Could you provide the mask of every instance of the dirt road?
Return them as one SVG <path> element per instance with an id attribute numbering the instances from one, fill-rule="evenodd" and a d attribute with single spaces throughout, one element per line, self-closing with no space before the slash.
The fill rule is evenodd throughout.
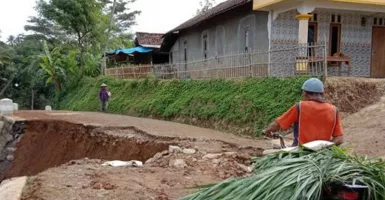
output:
<path id="1" fill-rule="evenodd" d="M 352 147 L 354 152 L 361 155 L 378 156 L 385 157 L 385 96 L 380 99 L 380 101 L 370 106 L 363 109 L 358 112 L 347 117 L 343 120 L 344 130 L 346 134 L 346 144 L 348 147 Z"/>
<path id="2" fill-rule="evenodd" d="M 255 140 L 217 131 L 210 129 L 202 128 L 178 123 L 142 118 L 133 117 L 122 115 L 117 115 L 100 113 L 90 112 L 80 112 L 58 111 L 52 111 L 48 112 L 42 111 L 19 111 L 12 117 L 16 119 L 37 120 L 60 120 L 67 121 L 72 123 L 105 127 L 123 127 L 132 126 L 154 136 L 161 136 L 181 138 L 190 138 L 206 140 L 219 140 L 227 143 L 231 143 L 241 147 L 247 147 L 249 146 L 261 148 L 271 148 L 265 140 Z"/>

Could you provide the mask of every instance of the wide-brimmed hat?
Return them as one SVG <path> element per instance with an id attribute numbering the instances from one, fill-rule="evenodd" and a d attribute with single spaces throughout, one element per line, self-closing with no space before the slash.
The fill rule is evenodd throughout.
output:
<path id="1" fill-rule="evenodd" d="M 102 86 L 100 87 L 106 87 L 108 86 L 104 83 L 100 85 Z"/>

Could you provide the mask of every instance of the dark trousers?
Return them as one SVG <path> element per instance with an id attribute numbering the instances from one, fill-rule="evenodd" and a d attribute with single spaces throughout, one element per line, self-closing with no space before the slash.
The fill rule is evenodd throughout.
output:
<path id="1" fill-rule="evenodd" d="M 102 112 L 107 112 L 108 110 L 108 101 L 104 101 L 106 102 L 102 102 Z"/>

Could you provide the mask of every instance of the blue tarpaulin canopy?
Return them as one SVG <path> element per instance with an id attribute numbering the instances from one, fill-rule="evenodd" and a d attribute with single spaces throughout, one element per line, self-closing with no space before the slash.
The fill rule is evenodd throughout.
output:
<path id="1" fill-rule="evenodd" d="M 153 51 L 152 49 L 139 46 L 137 47 L 125 49 L 120 49 L 112 51 L 109 51 L 108 54 L 118 54 L 122 53 L 125 54 L 142 53 L 148 53 Z"/>

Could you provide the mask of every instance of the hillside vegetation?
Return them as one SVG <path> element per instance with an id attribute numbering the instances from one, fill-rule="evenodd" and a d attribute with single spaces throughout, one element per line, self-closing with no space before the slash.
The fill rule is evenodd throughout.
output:
<path id="1" fill-rule="evenodd" d="M 234 80 L 178 80 L 162 81 L 150 79 L 140 80 L 115 80 L 111 78 L 104 77 L 96 79 L 88 78 L 81 81 L 77 87 L 71 89 L 62 98 L 57 108 L 62 109 L 80 111 L 100 111 L 100 103 L 98 99 L 98 92 L 100 84 L 104 82 L 108 84 L 112 95 L 110 102 L 109 112 L 111 113 L 176 121 L 220 130 L 239 134 L 258 135 L 265 126 L 300 99 L 301 92 L 300 88 L 306 77 L 282 79 L 278 78 L 248 79 L 240 81 Z"/>

